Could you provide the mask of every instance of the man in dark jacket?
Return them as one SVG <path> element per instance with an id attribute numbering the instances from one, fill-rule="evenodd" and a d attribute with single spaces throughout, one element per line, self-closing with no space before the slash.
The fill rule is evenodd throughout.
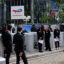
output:
<path id="1" fill-rule="evenodd" d="M 13 43 L 15 47 L 16 56 L 17 60 L 16 59 L 16 64 L 20 64 L 20 57 L 21 57 L 24 63 L 24 64 L 28 64 L 27 59 L 24 52 L 24 44 L 23 35 L 21 33 L 22 29 L 23 28 L 18 26 L 18 29 L 16 30 L 18 30 L 16 34 L 14 35 L 13 39 Z"/>
<path id="2" fill-rule="evenodd" d="M 31 30 L 31 32 L 37 32 L 37 30 L 35 26 L 36 25 L 32 25 Z"/>
<path id="3" fill-rule="evenodd" d="M 59 48 L 59 41 L 60 35 L 60 31 L 56 25 L 56 29 L 54 31 L 54 35 L 55 43 L 55 47 L 56 49 Z"/>
<path id="4" fill-rule="evenodd" d="M 45 29 L 45 42 L 46 50 L 47 50 L 51 51 L 50 42 L 50 31 L 48 27 Z"/>
<path id="5" fill-rule="evenodd" d="M 4 48 L 4 49 L 6 52 L 6 57 L 5 55 L 6 60 L 6 64 L 9 64 L 9 61 L 10 55 L 12 51 L 12 42 L 11 33 L 10 32 L 12 27 L 10 26 L 12 25 L 8 25 L 7 29 L 9 30 L 5 31 L 5 33 L 2 33 L 2 41 Z"/>

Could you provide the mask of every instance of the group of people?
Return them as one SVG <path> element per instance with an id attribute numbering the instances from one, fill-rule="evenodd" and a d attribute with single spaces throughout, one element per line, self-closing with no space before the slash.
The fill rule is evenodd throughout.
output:
<path id="1" fill-rule="evenodd" d="M 43 42 L 45 41 L 45 46 L 46 50 L 47 50 L 51 51 L 50 40 L 51 33 L 50 32 L 52 31 L 52 27 L 51 29 L 50 25 L 44 29 L 44 26 L 43 25 L 39 26 L 39 28 L 37 30 L 34 24 L 31 29 L 32 32 L 37 32 L 38 38 L 38 44 L 39 52 L 43 52 L 42 49 Z M 60 45 L 59 44 L 60 32 L 60 31 L 56 25 L 56 27 L 54 31 L 54 36 L 55 46 L 56 50 L 57 48 L 58 50 Z"/>
<path id="2" fill-rule="evenodd" d="M 8 27 L 4 26 L 2 28 L 2 41 L 4 49 L 4 56 L 6 59 L 6 64 L 10 64 L 9 63 L 10 56 L 12 52 L 12 46 L 14 46 L 14 48 L 16 55 L 16 64 L 20 64 L 20 56 L 23 60 L 24 64 L 28 64 L 28 63 L 24 50 L 24 36 L 23 32 L 22 27 L 18 26 L 17 29 L 17 33 L 13 36 L 13 40 L 11 34 L 11 32 L 12 26 L 10 25 L 6 26 Z M 51 26 L 45 28 L 45 30 L 43 26 L 44 25 L 39 26 L 39 29 L 36 29 L 34 24 L 31 29 L 32 32 L 37 32 L 38 38 L 38 46 L 39 52 L 43 52 L 42 49 L 43 42 L 45 41 L 45 45 L 46 49 L 47 50 L 51 51 L 50 43 L 50 39 L 51 33 L 49 33 L 53 30 L 49 27 Z M 54 31 L 54 37 L 55 45 L 56 49 L 59 48 L 59 41 L 60 35 L 60 31 L 56 25 L 56 27 Z M 12 45 L 12 43 L 13 43 L 13 44 Z"/>
<path id="3" fill-rule="evenodd" d="M 6 58 L 6 64 L 9 64 L 9 59 L 10 59 L 10 56 L 12 52 L 12 47 L 14 45 L 14 49 L 16 54 L 16 64 L 20 64 L 20 56 L 22 59 L 24 63 L 24 64 L 28 64 L 27 58 L 26 58 L 25 52 L 24 52 L 24 35 L 23 35 L 22 27 L 19 26 L 17 27 L 17 33 L 14 36 L 12 41 L 12 37 L 11 37 L 11 29 L 12 29 L 12 26 L 11 25 L 8 25 L 7 27 L 3 26 L 3 28 L 2 28 L 2 43 L 3 43 L 3 47 L 4 47 L 4 56 Z M 12 42 L 13 41 L 13 42 Z M 13 44 L 12 44 L 13 43 Z"/>

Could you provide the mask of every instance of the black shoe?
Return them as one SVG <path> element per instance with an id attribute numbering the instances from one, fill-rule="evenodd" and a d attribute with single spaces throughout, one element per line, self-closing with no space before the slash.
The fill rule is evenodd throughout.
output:
<path id="1" fill-rule="evenodd" d="M 48 51 L 48 49 L 45 50 Z"/>
<path id="2" fill-rule="evenodd" d="M 40 51 L 38 52 L 42 52 L 44 51 Z"/>
<path id="3" fill-rule="evenodd" d="M 51 51 L 53 50 L 48 50 Z"/>

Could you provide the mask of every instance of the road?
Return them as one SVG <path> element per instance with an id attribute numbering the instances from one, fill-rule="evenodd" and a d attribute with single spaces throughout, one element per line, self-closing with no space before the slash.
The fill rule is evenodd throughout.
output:
<path id="1" fill-rule="evenodd" d="M 60 52 L 58 53 L 46 56 L 42 56 L 29 59 L 28 58 L 28 63 L 31 64 L 64 64 L 64 52 Z M 13 63 L 9 63 L 12 64 L 16 64 L 14 61 Z M 22 60 L 20 64 L 23 64 Z"/>

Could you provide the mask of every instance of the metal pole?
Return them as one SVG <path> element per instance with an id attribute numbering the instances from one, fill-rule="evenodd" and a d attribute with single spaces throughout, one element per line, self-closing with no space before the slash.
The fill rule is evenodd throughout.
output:
<path id="1" fill-rule="evenodd" d="M 31 0 L 31 21 L 33 25 L 34 23 L 34 0 Z"/>
<path id="2" fill-rule="evenodd" d="M 6 3 L 4 3 L 4 24 L 8 24 L 6 22 Z"/>

